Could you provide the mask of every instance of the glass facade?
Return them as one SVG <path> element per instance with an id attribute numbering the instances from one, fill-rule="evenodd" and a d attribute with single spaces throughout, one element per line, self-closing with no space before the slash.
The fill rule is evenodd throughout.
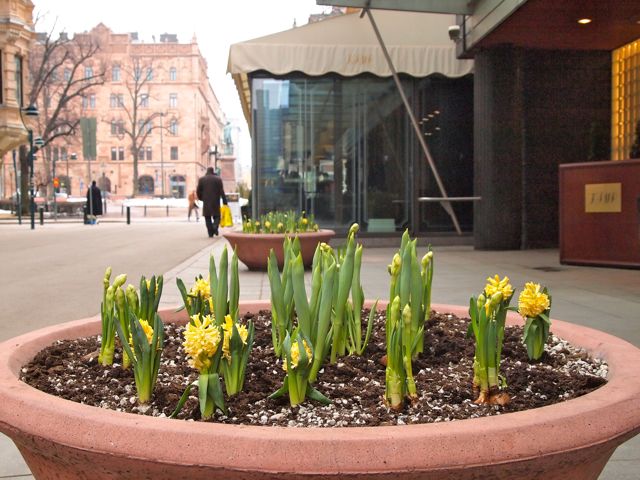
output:
<path id="1" fill-rule="evenodd" d="M 637 40 L 613 51 L 612 56 L 612 153 L 612 160 L 620 160 L 632 157 L 632 152 L 640 123 L 640 40 Z"/>
<path id="2" fill-rule="evenodd" d="M 312 213 L 321 226 L 343 231 L 357 221 L 365 232 L 399 232 L 408 227 L 414 232 L 453 231 L 453 223 L 439 204 L 424 204 L 417 201 L 420 196 L 441 196 L 420 147 L 393 80 L 370 75 L 348 78 L 332 75 L 311 78 L 298 73 L 276 78 L 269 74 L 256 74 L 251 77 L 254 162 L 253 194 L 254 216 L 270 211 L 292 209 Z M 422 79 L 403 77 L 402 81 L 433 157 L 450 196 L 471 196 L 473 188 L 472 156 L 473 92 L 472 78 L 452 79 L 433 77 Z M 471 230 L 471 205 L 460 205 L 456 210 L 464 230 Z"/>

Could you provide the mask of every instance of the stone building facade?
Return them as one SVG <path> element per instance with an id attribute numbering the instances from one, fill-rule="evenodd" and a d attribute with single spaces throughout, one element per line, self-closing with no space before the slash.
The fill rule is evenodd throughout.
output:
<path id="1" fill-rule="evenodd" d="M 188 43 L 179 43 L 175 35 L 164 33 L 150 43 L 139 41 L 136 33 L 115 33 L 102 23 L 88 32 L 76 34 L 74 40 L 98 43 L 100 51 L 82 65 L 80 75 L 104 74 L 104 84 L 93 87 L 80 98 L 74 99 L 68 113 L 71 118 L 95 119 L 95 154 L 88 153 L 86 132 L 78 127 L 74 136 L 63 136 L 51 140 L 39 154 L 36 163 L 37 182 L 50 196 L 52 189 L 75 196 L 84 195 L 91 180 L 96 180 L 99 186 L 113 197 L 143 196 L 185 198 L 208 167 L 219 163 L 212 150 L 222 151 L 225 118 L 207 75 L 207 64 L 200 51 L 195 37 Z M 144 132 L 137 135 L 136 146 L 127 132 L 137 130 Z M 61 67 L 55 76 L 62 81 L 68 72 Z M 134 171 L 134 151 L 137 152 L 137 183 Z M 235 185 L 235 178 L 227 178 L 227 186 Z M 44 47 L 37 41 L 33 49 Z M 48 100 L 41 98 L 38 103 L 43 105 Z"/>
<path id="2" fill-rule="evenodd" d="M 22 144 L 27 143 L 27 131 L 21 119 L 20 108 L 25 106 L 26 99 L 25 91 L 29 76 L 25 74 L 29 55 L 30 44 L 34 36 L 32 20 L 33 3 L 29 0 L 0 0 L 0 138 L 0 157 Z M 10 175 L 4 175 L 8 170 L 9 159 L 2 162 L 3 181 L 5 176 L 8 184 Z M 28 118 L 24 116 L 25 124 L 30 125 Z"/>

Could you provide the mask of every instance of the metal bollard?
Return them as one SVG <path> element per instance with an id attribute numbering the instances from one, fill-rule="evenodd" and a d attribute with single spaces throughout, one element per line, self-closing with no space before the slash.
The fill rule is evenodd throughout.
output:
<path id="1" fill-rule="evenodd" d="M 131 222 L 130 217 L 130 206 L 127 206 L 126 209 L 126 222 L 128 226 Z"/>
<path id="2" fill-rule="evenodd" d="M 44 225 L 44 211 L 43 207 L 40 207 L 39 210 L 39 221 L 40 225 Z"/>
<path id="3" fill-rule="evenodd" d="M 166 215 L 168 218 L 169 214 L 169 207 L 167 204 L 166 209 Z"/>

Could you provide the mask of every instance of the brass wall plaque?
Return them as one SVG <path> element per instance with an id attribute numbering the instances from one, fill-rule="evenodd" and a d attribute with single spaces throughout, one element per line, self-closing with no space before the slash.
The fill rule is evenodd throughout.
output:
<path id="1" fill-rule="evenodd" d="M 599 213 L 606 212 L 619 213 L 622 211 L 621 206 L 621 183 L 603 183 L 599 184 L 585 184 L 585 213 Z"/>

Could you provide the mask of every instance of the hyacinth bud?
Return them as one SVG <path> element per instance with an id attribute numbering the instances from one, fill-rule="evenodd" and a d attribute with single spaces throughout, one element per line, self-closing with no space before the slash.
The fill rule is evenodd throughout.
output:
<path id="1" fill-rule="evenodd" d="M 355 236 L 355 235 L 359 230 L 359 225 L 356 223 L 355 223 L 351 225 L 351 226 L 348 233 L 348 238 Z"/>
<path id="2" fill-rule="evenodd" d="M 412 315 L 411 314 L 411 309 L 409 304 L 406 304 L 402 312 L 402 317 L 405 328 L 410 328 Z"/>
<path id="3" fill-rule="evenodd" d="M 119 311 L 123 311 L 125 307 L 125 294 L 122 289 L 118 288 L 115 292 L 115 299 L 116 305 Z"/>
<path id="4" fill-rule="evenodd" d="M 111 274 L 112 273 L 112 269 L 110 266 L 106 268 L 105 274 L 103 280 L 103 282 L 105 290 L 109 287 Z"/>
<path id="5" fill-rule="evenodd" d="M 393 258 L 392 263 L 390 266 L 390 274 L 393 276 L 397 276 L 399 273 L 402 262 L 400 255 L 396 253 Z"/>
<path id="6" fill-rule="evenodd" d="M 487 315 L 488 315 L 492 312 L 496 312 L 495 311 L 502 301 L 503 297 L 502 292 L 497 292 L 492 295 L 490 299 L 488 299 L 485 305 L 485 307 Z"/>
<path id="7" fill-rule="evenodd" d="M 139 305 L 139 301 L 137 292 L 135 286 L 129 284 L 126 289 L 125 295 L 128 303 L 135 313 L 138 313 Z"/>
<path id="8" fill-rule="evenodd" d="M 400 297 L 396 296 L 393 300 L 391 304 L 390 311 L 390 317 L 392 325 L 394 325 L 399 321 L 400 313 Z"/>
<path id="9" fill-rule="evenodd" d="M 111 311 L 113 307 L 114 301 L 114 287 L 113 285 L 108 287 L 106 293 L 105 298 L 106 304 L 105 306 L 107 311 Z"/>
<path id="10" fill-rule="evenodd" d="M 118 288 L 123 285 L 126 282 L 127 276 L 126 274 L 120 274 L 115 278 L 113 282 L 113 286 L 116 288 Z"/>

